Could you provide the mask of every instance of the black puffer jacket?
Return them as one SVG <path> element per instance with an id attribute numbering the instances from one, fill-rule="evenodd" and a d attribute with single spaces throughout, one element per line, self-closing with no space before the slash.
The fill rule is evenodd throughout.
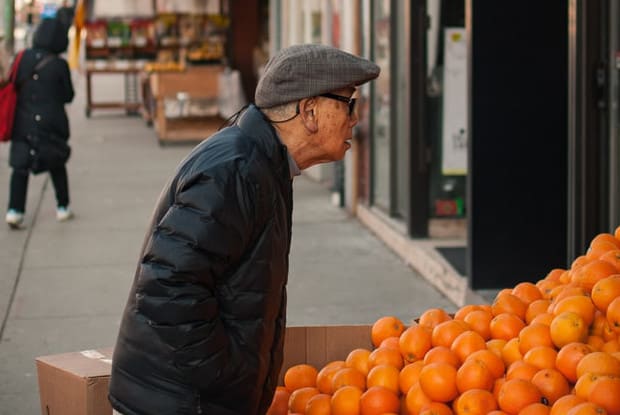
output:
<path id="1" fill-rule="evenodd" d="M 288 260 L 291 239 L 292 187 L 286 150 L 277 137 L 273 128 L 255 107 L 250 107 L 235 126 L 226 128 L 196 147 L 179 166 L 174 177 L 165 187 L 157 204 L 145 241 L 133 284 L 123 316 L 113 358 L 109 397 L 113 407 L 125 415 L 233 414 L 240 415 L 264 414 L 272 398 L 281 366 L 285 321 Z"/>
<path id="2" fill-rule="evenodd" d="M 9 162 L 12 168 L 28 168 L 30 163 L 29 152 L 30 148 L 27 142 L 28 136 L 36 135 L 43 139 L 51 134 L 67 141 L 70 134 L 68 118 L 65 109 L 65 104 L 73 100 L 74 94 L 69 67 L 66 61 L 57 55 L 42 67 L 35 76 L 31 77 L 34 68 L 43 59 L 50 54 L 56 55 L 66 50 L 68 43 L 67 33 L 61 23 L 55 19 L 43 19 L 37 28 L 33 40 L 33 47 L 25 51 L 19 66 L 17 77 L 19 87 L 16 108 Z"/>

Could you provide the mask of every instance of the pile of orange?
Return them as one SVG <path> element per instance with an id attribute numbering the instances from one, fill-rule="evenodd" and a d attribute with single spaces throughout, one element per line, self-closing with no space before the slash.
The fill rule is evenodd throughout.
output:
<path id="1" fill-rule="evenodd" d="M 355 349 L 338 361 L 333 361 L 320 368 L 305 364 L 290 367 L 285 372 L 284 385 L 278 387 L 268 415 L 387 415 L 392 414 L 415 415 L 591 415 L 620 415 L 620 226 L 612 233 L 601 233 L 593 239 L 586 253 L 576 258 L 568 269 L 554 269 L 536 283 L 524 282 L 499 291 L 492 304 L 464 305 L 452 315 L 441 309 L 429 309 L 408 325 L 395 316 L 383 316 L 374 323 L 370 333 L 373 349 Z"/>

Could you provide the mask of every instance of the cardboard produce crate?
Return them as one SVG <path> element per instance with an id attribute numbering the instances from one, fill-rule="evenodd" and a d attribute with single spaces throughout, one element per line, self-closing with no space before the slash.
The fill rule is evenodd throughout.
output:
<path id="1" fill-rule="evenodd" d="M 38 376 L 41 411 L 42 415 L 111 415 L 112 410 L 107 398 L 112 354 L 112 348 L 100 349 L 38 357 L 36 361 Z M 328 362 L 334 360 L 344 360 L 351 350 L 361 347 L 372 349 L 369 325 L 355 325 L 353 326 L 304 326 L 287 328 L 284 349 L 284 359 L 279 381 L 281 385 L 284 372 L 291 366 L 300 363 L 313 364 L 318 370 Z"/>

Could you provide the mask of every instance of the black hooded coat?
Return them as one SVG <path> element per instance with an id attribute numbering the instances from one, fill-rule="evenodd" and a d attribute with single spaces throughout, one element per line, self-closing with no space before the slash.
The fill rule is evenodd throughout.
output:
<path id="1" fill-rule="evenodd" d="M 69 124 L 65 108 L 65 104 L 73 100 L 74 94 L 69 67 L 66 61 L 58 55 L 66 50 L 68 45 L 67 31 L 58 19 L 43 19 L 37 29 L 33 41 L 33 47 L 24 51 L 17 73 L 17 83 L 18 93 L 9 162 L 12 168 L 26 169 L 30 167 L 31 159 L 29 155 L 30 149 L 28 138 L 35 136 L 44 139 L 52 135 L 66 141 L 70 135 Z M 43 59 L 50 54 L 55 56 L 33 75 L 34 67 Z"/>

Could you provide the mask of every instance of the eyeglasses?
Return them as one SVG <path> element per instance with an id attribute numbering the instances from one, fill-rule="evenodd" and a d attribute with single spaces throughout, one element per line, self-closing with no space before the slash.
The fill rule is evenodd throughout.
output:
<path id="1" fill-rule="evenodd" d="M 334 94 L 329 93 L 325 93 L 320 95 L 318 96 L 320 96 L 346 103 L 348 104 L 348 115 L 351 116 L 353 115 L 355 109 L 357 98 L 351 98 Z"/>

